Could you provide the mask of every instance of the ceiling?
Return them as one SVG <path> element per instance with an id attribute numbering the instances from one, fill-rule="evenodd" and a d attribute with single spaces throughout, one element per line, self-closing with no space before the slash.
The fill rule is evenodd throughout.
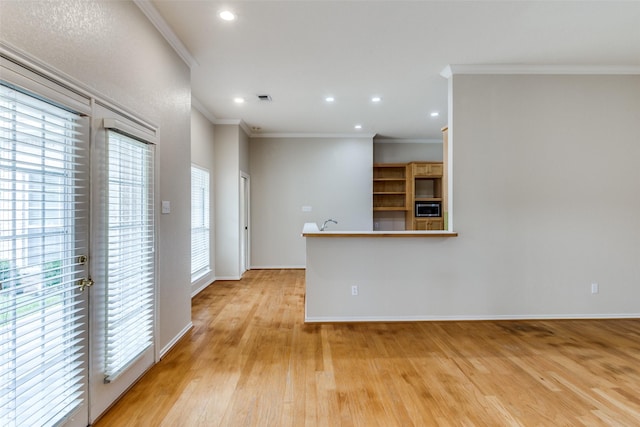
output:
<path id="1" fill-rule="evenodd" d="M 342 135 L 375 134 L 383 138 L 427 141 L 440 139 L 440 128 L 447 124 L 447 80 L 439 74 L 448 64 L 487 65 L 503 64 L 565 66 L 640 67 L 640 2 L 592 1 L 328 1 L 214 1 L 156 0 L 147 3 L 155 7 L 195 61 L 192 67 L 192 92 L 198 103 L 220 123 L 242 120 L 253 134 L 317 134 Z M 238 15 L 235 21 L 225 22 L 217 14 L 226 8 Z M 272 101 L 260 101 L 256 95 L 271 95 Z M 244 97 L 244 104 L 234 103 L 234 97 Z M 370 100 L 377 95 L 383 99 L 376 104 Z M 336 97 L 333 103 L 325 102 L 327 96 Z M 439 116 L 431 118 L 431 112 L 440 112 Z"/>

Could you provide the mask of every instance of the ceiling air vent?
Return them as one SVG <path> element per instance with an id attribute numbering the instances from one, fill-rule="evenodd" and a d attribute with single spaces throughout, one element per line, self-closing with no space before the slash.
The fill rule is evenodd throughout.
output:
<path id="1" fill-rule="evenodd" d="M 271 95 L 263 94 L 256 95 L 260 101 L 272 101 Z"/>

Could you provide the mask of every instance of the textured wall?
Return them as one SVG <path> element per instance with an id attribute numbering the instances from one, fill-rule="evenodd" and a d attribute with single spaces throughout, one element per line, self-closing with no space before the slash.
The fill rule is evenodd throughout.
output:
<path id="1" fill-rule="evenodd" d="M 215 224 L 214 220 L 215 206 L 214 188 L 215 184 L 214 176 L 215 172 L 214 161 L 214 126 L 206 117 L 193 107 L 191 114 L 191 160 L 193 164 L 208 170 L 210 179 L 210 249 L 210 260 L 211 272 L 192 284 L 192 294 L 196 293 L 215 280 Z"/>
<path id="2" fill-rule="evenodd" d="M 2 42 L 13 47 L 68 76 L 102 98 L 106 98 L 138 116 L 158 126 L 160 141 L 156 152 L 159 165 L 159 192 L 161 200 L 170 200 L 172 205 L 171 215 L 160 215 L 158 239 L 158 332 L 160 349 L 167 348 L 190 324 L 190 144 L 190 73 L 188 68 L 155 29 L 133 2 L 103 1 L 64 0 L 60 1 L 0 1 L 0 35 Z"/>

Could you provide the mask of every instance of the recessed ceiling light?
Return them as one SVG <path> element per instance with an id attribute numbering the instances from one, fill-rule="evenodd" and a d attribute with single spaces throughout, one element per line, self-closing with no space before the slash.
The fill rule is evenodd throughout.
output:
<path id="1" fill-rule="evenodd" d="M 335 100 L 336 99 L 332 96 L 327 96 L 325 99 L 326 102 L 334 102 Z"/>
<path id="2" fill-rule="evenodd" d="M 373 96 L 371 99 L 372 102 L 376 103 L 381 101 L 381 97 L 377 96 Z"/>
<path id="3" fill-rule="evenodd" d="M 233 101 L 238 104 L 241 104 L 245 102 L 245 99 L 241 97 L 235 97 Z"/>
<path id="4" fill-rule="evenodd" d="M 358 129 L 362 129 L 362 125 L 358 124 L 354 126 L 354 128 L 360 130 Z"/>
<path id="5" fill-rule="evenodd" d="M 224 20 L 227 21 L 232 21 L 236 19 L 236 15 L 233 12 L 226 10 L 219 12 L 219 17 Z"/>
<path id="6" fill-rule="evenodd" d="M 431 115 L 429 116 L 433 117 L 437 117 L 439 116 L 439 112 L 433 112 L 429 114 Z"/>

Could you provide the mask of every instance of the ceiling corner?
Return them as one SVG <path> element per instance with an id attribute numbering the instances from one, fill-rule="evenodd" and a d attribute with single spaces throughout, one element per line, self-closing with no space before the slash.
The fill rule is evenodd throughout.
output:
<path id="1" fill-rule="evenodd" d="M 198 64 L 196 60 L 184 45 L 157 10 L 150 0 L 132 0 L 155 27 L 189 67 L 190 69 L 196 67 Z"/>

